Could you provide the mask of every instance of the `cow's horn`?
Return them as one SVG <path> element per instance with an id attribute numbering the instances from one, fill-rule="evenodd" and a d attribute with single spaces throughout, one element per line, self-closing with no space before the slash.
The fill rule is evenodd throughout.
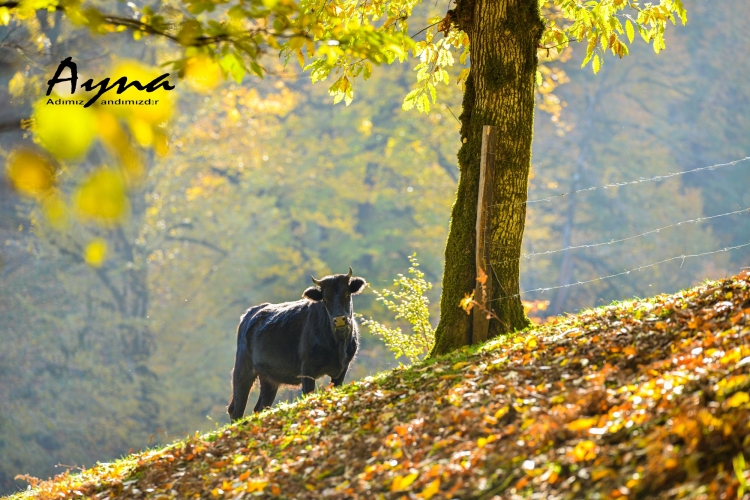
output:
<path id="1" fill-rule="evenodd" d="M 318 280 L 311 275 L 312 282 L 316 285 L 319 286 L 321 286 L 321 281 Z"/>
<path id="2" fill-rule="evenodd" d="M 347 277 L 350 279 L 352 277 L 353 273 L 352 267 L 350 265 L 349 270 L 349 272 Z"/>

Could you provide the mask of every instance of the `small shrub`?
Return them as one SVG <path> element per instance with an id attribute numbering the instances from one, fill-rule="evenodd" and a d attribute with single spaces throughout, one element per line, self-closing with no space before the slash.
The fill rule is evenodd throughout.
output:
<path id="1" fill-rule="evenodd" d="M 396 359 L 404 355 L 413 363 L 418 361 L 428 354 L 434 345 L 434 330 L 430 323 L 429 312 L 429 300 L 423 294 L 432 288 L 432 284 L 424 280 L 424 273 L 418 270 L 419 265 L 415 254 L 409 257 L 411 265 L 408 271 L 409 277 L 399 273 L 393 284 L 398 287 L 400 291 L 393 291 L 386 289 L 374 292 L 387 308 L 396 314 L 394 320 L 404 319 L 411 324 L 412 333 L 404 333 L 400 327 L 390 328 L 372 319 L 363 319 L 362 324 L 368 327 L 373 334 L 380 336 L 388 348 L 394 352 Z"/>

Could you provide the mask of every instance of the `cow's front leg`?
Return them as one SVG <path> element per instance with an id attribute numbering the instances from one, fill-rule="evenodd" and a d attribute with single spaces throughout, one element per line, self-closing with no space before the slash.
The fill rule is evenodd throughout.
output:
<path id="1" fill-rule="evenodd" d="M 331 381 L 335 387 L 341 386 L 343 384 L 346 374 L 348 370 L 348 364 L 346 364 L 342 372 L 336 377 L 331 377 Z"/>
<path id="2" fill-rule="evenodd" d="M 316 389 L 315 382 L 315 378 L 311 375 L 311 371 L 305 370 L 305 366 L 303 364 L 302 371 L 300 376 L 302 385 L 302 391 L 305 395 L 315 391 L 315 387 Z"/>
<path id="3" fill-rule="evenodd" d="M 346 347 L 346 357 L 343 364 L 343 370 L 339 375 L 335 377 L 331 377 L 331 381 L 335 387 L 342 385 L 349 367 L 357 351 L 358 346 L 356 337 L 350 341 Z"/>

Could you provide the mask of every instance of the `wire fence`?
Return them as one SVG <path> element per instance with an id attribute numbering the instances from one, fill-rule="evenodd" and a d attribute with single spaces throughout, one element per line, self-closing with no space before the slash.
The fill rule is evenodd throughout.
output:
<path id="1" fill-rule="evenodd" d="M 578 245 L 571 245 L 561 248 L 539 252 L 522 253 L 520 257 L 491 263 L 492 273 L 496 275 L 494 266 L 542 256 L 548 256 L 574 250 L 601 247 L 630 241 L 647 236 L 659 234 L 663 231 L 688 224 L 696 224 L 720 218 L 743 214 L 750 213 L 750 207 L 710 216 L 704 216 L 678 222 L 626 237 L 593 243 Z M 680 261 L 681 269 L 686 260 L 732 251 L 750 246 L 750 240 L 746 243 L 727 247 L 716 250 L 697 253 L 685 253 L 622 271 L 575 282 L 546 287 L 541 287 L 523 290 L 518 293 L 506 295 L 492 299 L 486 302 L 495 302 L 518 297 L 525 294 L 534 293 L 543 293 L 560 289 L 573 287 L 611 279 L 658 266 L 669 262 Z M 749 156 L 736 160 L 693 169 L 629 181 L 611 183 L 562 193 L 534 200 L 529 200 L 520 204 L 531 204 L 551 201 L 560 198 L 586 192 L 660 181 L 678 176 L 705 171 L 711 171 L 722 168 L 737 165 L 750 160 Z M 496 207 L 503 204 L 493 204 L 486 208 Z"/>
<path id="2" fill-rule="evenodd" d="M 608 241 L 590 244 L 586 244 L 573 246 L 540 252 L 523 253 L 521 257 L 502 261 L 496 264 L 503 264 L 518 261 L 524 258 L 530 259 L 531 257 L 545 256 L 572 250 L 588 248 L 593 248 L 607 245 L 611 245 L 659 233 L 664 230 L 692 223 L 697 224 L 706 221 L 723 217 L 745 213 L 750 213 L 750 207 L 739 210 L 706 217 L 699 217 L 692 219 L 678 222 L 638 234 L 618 239 L 612 239 Z"/>
<path id="3" fill-rule="evenodd" d="M 636 180 L 612 183 L 599 186 L 595 186 L 557 194 L 544 198 L 533 200 L 528 200 L 524 202 L 518 203 L 519 205 L 546 202 L 559 198 L 581 193 L 599 190 L 626 186 L 644 183 L 661 181 L 678 176 L 705 171 L 710 171 L 738 164 L 750 160 L 750 156 L 744 158 L 725 163 L 721 163 L 689 170 L 661 175 L 654 176 L 649 178 L 640 178 Z M 489 208 L 502 205 L 503 204 L 495 204 L 488 207 Z"/>
<path id="4" fill-rule="evenodd" d="M 625 275 L 660 265 L 669 262 L 678 260 L 682 260 L 681 268 L 685 260 L 692 258 L 696 258 L 719 253 L 726 252 L 737 249 L 750 246 L 750 241 L 743 244 L 724 248 L 719 250 L 712 251 L 695 254 L 684 254 L 665 259 L 660 261 L 636 267 L 628 270 L 583 281 L 561 285 L 524 290 L 516 294 L 508 295 L 487 301 L 490 302 L 497 301 L 520 296 L 527 293 L 538 292 L 543 292 L 550 291 L 562 288 L 568 288 L 573 286 L 582 285 L 605 280 Z"/>

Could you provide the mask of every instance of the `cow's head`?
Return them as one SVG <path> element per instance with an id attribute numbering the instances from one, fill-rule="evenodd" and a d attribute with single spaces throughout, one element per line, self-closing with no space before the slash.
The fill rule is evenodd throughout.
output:
<path id="1" fill-rule="evenodd" d="M 353 309 L 351 296 L 358 294 L 364 289 L 367 283 L 362 277 L 352 277 L 353 273 L 351 266 L 348 274 L 342 274 L 327 276 L 319 280 L 312 276 L 312 281 L 316 286 L 307 288 L 303 293 L 303 297 L 311 301 L 323 303 L 335 330 L 340 332 L 351 331 L 353 323 Z"/>

